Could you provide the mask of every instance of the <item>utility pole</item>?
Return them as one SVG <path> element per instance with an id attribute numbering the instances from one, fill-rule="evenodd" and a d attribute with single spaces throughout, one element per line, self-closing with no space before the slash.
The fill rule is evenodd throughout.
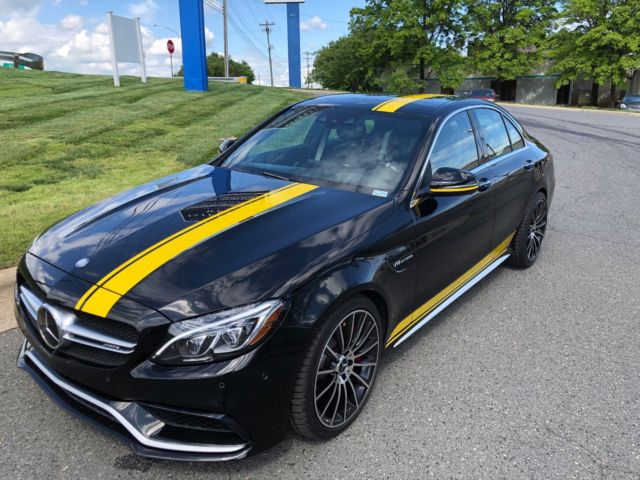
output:
<path id="1" fill-rule="evenodd" d="M 225 77 L 229 77 L 229 65 L 228 44 L 228 25 L 227 21 L 228 15 L 227 0 L 223 0 L 223 20 L 224 42 L 224 73 Z"/>
<path id="2" fill-rule="evenodd" d="M 271 27 L 275 25 L 275 23 L 267 21 L 258 25 L 263 26 L 267 36 L 268 52 L 269 59 L 270 77 L 270 82 L 272 88 L 274 86 L 273 81 L 273 76 L 272 61 L 271 50 L 274 48 L 270 41 L 270 37 Z"/>
<path id="3" fill-rule="evenodd" d="M 306 88 L 310 87 L 309 77 L 310 73 L 310 63 L 309 63 L 311 59 L 315 54 L 315 52 L 313 52 L 305 51 L 304 54 L 306 62 L 306 79 L 305 77 Z"/>

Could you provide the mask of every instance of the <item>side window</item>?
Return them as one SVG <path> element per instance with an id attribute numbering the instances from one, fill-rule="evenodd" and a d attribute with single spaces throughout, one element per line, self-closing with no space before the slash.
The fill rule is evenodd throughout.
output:
<path id="1" fill-rule="evenodd" d="M 448 120 L 440 132 L 430 156 L 431 167 L 432 173 L 442 167 L 449 167 L 463 169 L 471 169 L 479 165 L 478 152 L 472 125 L 469 118 L 468 113 L 465 111 L 457 114 Z"/>
<path id="2" fill-rule="evenodd" d="M 511 143 L 506 129 L 500 113 L 494 110 L 485 108 L 479 108 L 473 110 L 480 132 L 480 136 L 485 147 L 485 161 L 492 160 L 511 151 Z"/>
<path id="3" fill-rule="evenodd" d="M 522 148 L 526 145 L 520 133 L 513 123 L 507 118 L 503 116 L 508 133 L 511 141 L 512 149 L 515 150 Z"/>

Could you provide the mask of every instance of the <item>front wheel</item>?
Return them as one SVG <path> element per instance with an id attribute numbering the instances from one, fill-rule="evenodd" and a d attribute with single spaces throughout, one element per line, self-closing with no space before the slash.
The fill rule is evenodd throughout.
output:
<path id="1" fill-rule="evenodd" d="M 513 266 L 520 268 L 527 268 L 533 265 L 539 256 L 546 231 L 548 208 L 546 196 L 542 192 L 538 192 L 533 198 L 527 208 L 521 222 L 516 231 L 512 244 L 513 253 L 509 259 L 509 263 Z"/>
<path id="2" fill-rule="evenodd" d="M 323 439 L 333 437 L 347 428 L 355 419 L 362 409 L 368 398 L 375 380 L 382 349 L 382 327 L 379 313 L 375 305 L 365 296 L 357 296 L 338 306 L 329 313 L 312 344 L 303 362 L 292 397 L 291 416 L 292 425 L 297 432 L 310 439 Z"/>

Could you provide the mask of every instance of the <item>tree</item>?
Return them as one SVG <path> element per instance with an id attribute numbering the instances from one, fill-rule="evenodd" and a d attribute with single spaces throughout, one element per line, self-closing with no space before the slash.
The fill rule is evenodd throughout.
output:
<path id="1" fill-rule="evenodd" d="M 554 2 L 546 0 L 468 0 L 466 22 L 469 33 L 468 55 L 474 68 L 483 74 L 494 76 L 501 80 L 512 80 L 521 75 L 527 74 L 542 63 L 545 43 L 550 33 L 553 20 L 557 13 Z"/>
<path id="2" fill-rule="evenodd" d="M 376 86 L 369 73 L 370 61 L 363 53 L 362 39 L 356 34 L 353 33 L 331 42 L 317 52 L 311 77 L 312 81 L 320 83 L 324 88 L 353 91 L 372 91 Z"/>
<path id="3" fill-rule="evenodd" d="M 444 87 L 455 87 L 464 80 L 464 60 L 460 52 L 465 42 L 461 0 L 369 0 L 364 8 L 352 8 L 350 29 L 370 36 L 366 46 L 366 54 L 374 59 L 375 64 L 392 78 L 410 67 L 423 85 L 425 80 L 438 77 Z"/>
<path id="4" fill-rule="evenodd" d="M 634 69 L 640 68 L 640 0 L 568 0 L 563 12 L 562 27 L 553 38 L 552 47 L 552 54 L 556 59 L 555 70 L 561 75 L 557 85 L 565 85 L 579 77 L 594 79 L 594 87 L 592 91 L 592 103 L 597 104 L 598 86 L 607 81 L 611 81 L 610 107 L 615 101 L 615 87 L 624 85 Z"/>
<path id="5" fill-rule="evenodd" d="M 233 77 L 243 76 L 247 76 L 248 83 L 252 83 L 255 79 L 255 75 L 252 69 L 244 60 L 239 62 L 235 61 L 233 58 L 229 57 L 229 75 Z M 214 52 L 207 56 L 207 64 L 208 76 L 213 76 L 224 77 L 224 56 Z M 178 72 L 178 76 L 183 76 L 182 66 Z"/>

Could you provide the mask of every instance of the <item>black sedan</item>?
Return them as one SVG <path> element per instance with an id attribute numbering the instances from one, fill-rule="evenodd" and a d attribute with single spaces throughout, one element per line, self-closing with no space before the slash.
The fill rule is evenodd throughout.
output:
<path id="1" fill-rule="evenodd" d="M 227 460 L 258 452 L 281 440 L 291 428 L 310 439 L 326 439 L 343 431 L 354 421 L 370 396 L 384 349 L 398 346 L 503 262 L 529 268 L 539 257 L 554 187 L 553 157 L 504 109 L 478 100 L 426 95 L 404 97 L 336 95 L 303 101 L 283 110 L 237 141 L 226 141 L 222 153 L 211 163 L 144 185 L 81 211 L 50 228 L 34 241 L 18 267 L 15 301 L 16 317 L 26 338 L 17 361 L 57 403 L 70 412 L 119 437 L 140 455 L 168 459 Z"/>

